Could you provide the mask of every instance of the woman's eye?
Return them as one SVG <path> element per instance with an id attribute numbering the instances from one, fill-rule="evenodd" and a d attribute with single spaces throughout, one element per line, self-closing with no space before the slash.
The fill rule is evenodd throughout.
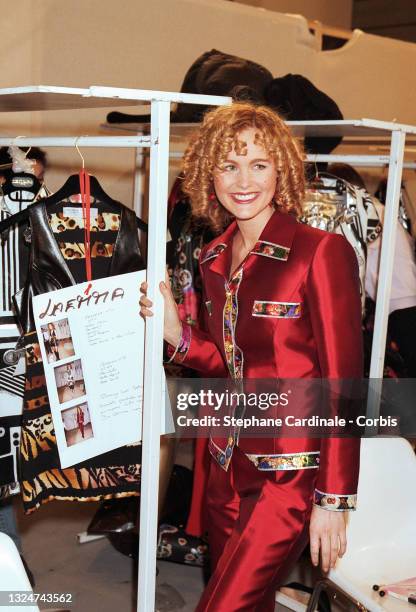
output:
<path id="1" fill-rule="evenodd" d="M 225 172 L 231 172 L 235 170 L 236 168 L 237 167 L 232 164 L 224 164 L 226 165 L 222 166 L 222 171 Z"/>
<path id="2" fill-rule="evenodd" d="M 267 168 L 266 164 L 258 163 L 254 165 L 255 169 L 259 170 L 263 170 Z"/>

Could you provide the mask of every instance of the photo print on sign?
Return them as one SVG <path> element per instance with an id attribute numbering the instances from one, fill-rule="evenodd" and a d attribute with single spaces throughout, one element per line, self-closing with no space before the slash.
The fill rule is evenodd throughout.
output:
<path id="1" fill-rule="evenodd" d="M 75 353 L 72 336 L 68 319 L 64 318 L 55 322 L 51 322 L 41 326 L 42 337 L 44 345 L 48 363 L 54 363 L 73 356 Z"/>

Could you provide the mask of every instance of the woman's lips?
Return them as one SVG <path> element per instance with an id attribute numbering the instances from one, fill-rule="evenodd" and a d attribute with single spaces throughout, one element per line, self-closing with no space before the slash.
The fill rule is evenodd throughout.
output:
<path id="1" fill-rule="evenodd" d="M 253 202 L 258 196 L 258 192 L 251 192 L 249 193 L 231 193 L 230 195 L 234 202 L 238 204 L 245 204 Z"/>

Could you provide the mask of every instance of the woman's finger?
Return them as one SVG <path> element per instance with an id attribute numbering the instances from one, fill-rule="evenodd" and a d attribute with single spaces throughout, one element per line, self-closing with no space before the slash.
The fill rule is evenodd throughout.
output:
<path id="1" fill-rule="evenodd" d="M 338 555 L 340 558 L 345 554 L 347 547 L 347 543 L 346 532 L 345 528 L 339 532 L 339 550 Z"/>
<path id="2" fill-rule="evenodd" d="M 337 531 L 334 531 L 330 536 L 330 568 L 334 568 L 338 557 L 339 549 L 339 535 Z"/>
<path id="3" fill-rule="evenodd" d="M 146 281 L 145 281 L 141 283 L 140 287 L 140 291 L 145 294 L 146 294 L 148 287 L 148 285 Z"/>
<path id="4" fill-rule="evenodd" d="M 140 298 L 139 303 L 141 306 L 150 307 L 153 305 L 153 302 L 148 298 L 144 296 Z"/>
<path id="5" fill-rule="evenodd" d="M 159 285 L 161 291 L 164 296 L 168 295 L 169 291 L 169 285 L 165 282 L 161 281 Z"/>
<path id="6" fill-rule="evenodd" d="M 319 554 L 320 544 L 319 537 L 316 535 L 311 533 L 310 536 L 310 549 L 311 559 L 314 566 L 318 566 L 319 562 Z"/>
<path id="7" fill-rule="evenodd" d="M 146 317 L 151 317 L 153 316 L 153 312 L 147 308 L 143 307 L 142 307 L 140 311 L 140 315 Z"/>
<path id="8" fill-rule="evenodd" d="M 324 532 L 321 536 L 320 541 L 321 565 L 324 572 L 328 572 L 330 565 L 330 539 L 329 534 Z"/>

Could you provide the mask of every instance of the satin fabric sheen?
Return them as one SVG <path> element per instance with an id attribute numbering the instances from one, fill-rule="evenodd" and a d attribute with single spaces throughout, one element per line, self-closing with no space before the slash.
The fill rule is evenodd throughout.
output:
<path id="1" fill-rule="evenodd" d="M 226 472 L 212 459 L 206 497 L 209 538 L 214 572 L 198 606 L 198 612 L 269 611 L 274 610 L 274 592 L 301 552 L 307 541 L 314 488 L 326 494 L 353 495 L 357 492 L 360 440 L 344 438 L 276 438 L 240 438 Z M 249 255 L 243 266 L 243 275 L 238 291 L 238 313 L 234 339 L 243 354 L 243 378 L 295 379 L 312 378 L 352 379 L 362 377 L 361 309 L 357 260 L 353 250 L 344 238 L 302 225 L 289 215 L 276 211 L 262 232 L 259 241 L 284 247 L 288 254 L 286 260 L 257 253 Z M 204 291 L 203 303 L 210 302 L 210 310 L 206 309 L 202 328 L 192 329 L 192 339 L 187 353 L 180 361 L 207 377 L 229 377 L 224 344 L 223 316 L 226 286 L 230 276 L 232 240 L 237 228 L 234 222 L 225 232 L 202 250 L 200 260 Z M 245 453 L 266 454 L 302 453 L 320 451 L 320 468 L 265 472 L 259 471 L 246 457 Z M 300 304 L 300 317 L 253 316 L 254 301 Z M 206 257 L 220 244 L 226 246 L 214 257 Z M 213 438 L 220 449 L 225 449 L 226 439 Z M 202 500 L 200 493 L 204 483 L 198 482 L 195 499 Z M 196 464 L 196 478 L 202 473 Z M 193 504 L 194 516 L 198 512 Z"/>
<path id="2" fill-rule="evenodd" d="M 308 542 L 308 525 L 312 504 L 312 493 L 316 474 L 316 470 L 298 470 L 262 473 L 257 470 L 240 450 L 236 447 L 229 471 L 225 472 L 215 462 L 211 462 L 207 496 L 207 515 L 209 522 L 215 529 L 210 530 L 209 542 L 211 559 L 214 572 L 196 609 L 197 612 L 228 612 L 232 611 L 247 612 L 272 612 L 275 607 L 275 597 L 276 583 L 280 585 Z"/>

